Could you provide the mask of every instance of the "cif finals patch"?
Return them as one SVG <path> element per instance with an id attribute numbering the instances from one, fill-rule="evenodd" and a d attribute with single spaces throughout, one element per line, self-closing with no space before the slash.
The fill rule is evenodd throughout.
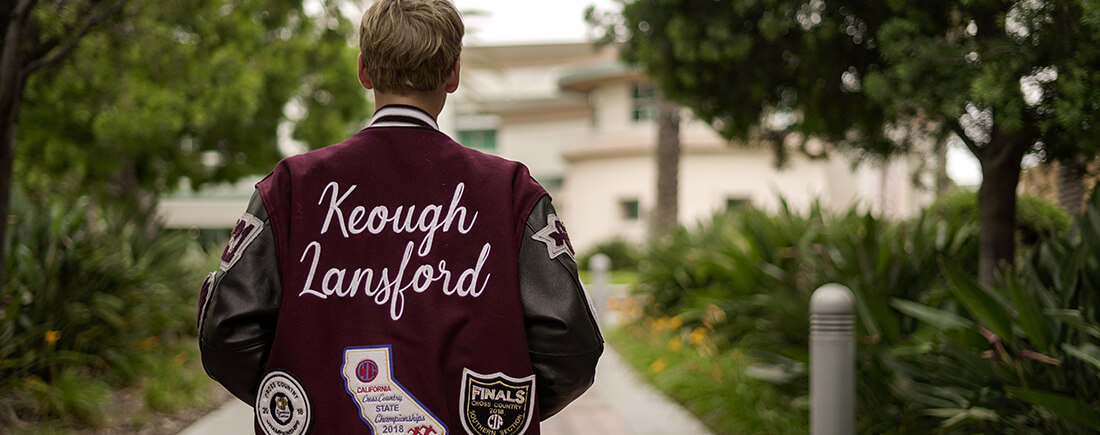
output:
<path id="1" fill-rule="evenodd" d="M 377 346 L 349 347 L 344 350 L 344 360 L 342 371 L 347 393 L 352 397 L 359 411 L 360 418 L 369 426 L 374 434 L 447 435 L 447 427 L 396 380 L 392 365 L 392 349 L 389 345 Z"/>
<path id="2" fill-rule="evenodd" d="M 270 435 L 295 435 L 307 433 L 312 423 L 312 410 L 310 400 L 304 388 L 298 380 L 288 372 L 280 370 L 275 370 L 267 374 L 261 382 L 255 405 L 255 414 L 263 433 Z"/>
<path id="3" fill-rule="evenodd" d="M 524 433 L 532 419 L 535 390 L 535 374 L 522 378 L 513 378 L 499 372 L 491 375 L 484 375 L 464 368 L 460 402 L 461 422 L 468 433 L 479 435 L 506 435 Z"/>

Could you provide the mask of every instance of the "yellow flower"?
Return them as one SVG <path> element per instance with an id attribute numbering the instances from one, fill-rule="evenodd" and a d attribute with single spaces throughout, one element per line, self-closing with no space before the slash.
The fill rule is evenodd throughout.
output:
<path id="1" fill-rule="evenodd" d="M 149 350 L 157 346 L 159 339 L 155 336 L 151 336 L 142 340 L 137 343 L 140 348 L 144 350 Z"/>
<path id="2" fill-rule="evenodd" d="M 48 345 L 53 346 L 59 340 L 61 335 L 60 331 L 56 330 L 50 330 L 45 333 L 44 338 Z"/>
<path id="3" fill-rule="evenodd" d="M 705 314 L 702 319 L 704 324 L 709 328 L 713 329 L 718 324 L 724 321 L 726 317 L 726 313 L 720 308 L 713 304 L 711 304 L 706 307 Z"/>
<path id="4" fill-rule="evenodd" d="M 696 328 L 690 335 L 689 339 L 692 345 L 696 345 L 697 346 L 705 340 L 707 335 L 707 331 L 703 328 Z"/>
<path id="5" fill-rule="evenodd" d="M 632 304 L 627 308 L 622 311 L 622 323 L 631 323 L 635 322 L 639 319 L 643 318 L 644 314 L 642 308 L 636 304 Z"/>
<path id="6" fill-rule="evenodd" d="M 724 381 L 725 373 L 719 366 L 715 365 L 712 369 L 711 374 L 712 379 L 716 381 Z"/>
<path id="7" fill-rule="evenodd" d="M 678 315 L 669 319 L 669 328 L 673 330 L 679 329 L 682 325 L 683 323 L 682 318 Z"/>
<path id="8" fill-rule="evenodd" d="M 668 349 L 672 351 L 676 351 L 680 350 L 682 346 L 682 340 L 678 337 L 672 337 L 668 342 Z"/>
<path id="9" fill-rule="evenodd" d="M 666 369 L 667 366 L 663 359 L 658 359 L 649 366 L 649 370 L 653 373 L 659 373 Z"/>

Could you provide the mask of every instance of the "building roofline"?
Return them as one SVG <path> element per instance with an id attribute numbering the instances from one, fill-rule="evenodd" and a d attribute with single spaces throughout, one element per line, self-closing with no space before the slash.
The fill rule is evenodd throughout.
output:
<path id="1" fill-rule="evenodd" d="M 598 55 L 602 49 L 590 43 L 584 42 L 571 42 L 569 43 L 535 43 L 500 45 L 466 45 L 463 50 L 463 57 L 471 61 L 493 65 L 499 64 L 526 65 L 549 64 L 559 64 L 563 62 Z"/>
<path id="2" fill-rule="evenodd" d="M 523 112 L 566 109 L 579 109 L 588 107 L 583 99 L 566 96 L 550 96 L 535 98 L 500 100 L 482 100 L 458 102 L 455 106 L 461 112 L 494 113 Z"/>
<path id="3" fill-rule="evenodd" d="M 568 91 L 587 92 L 607 82 L 614 81 L 647 79 L 646 75 L 637 69 L 618 61 L 612 61 L 574 69 L 562 75 L 557 82 L 559 88 Z"/>

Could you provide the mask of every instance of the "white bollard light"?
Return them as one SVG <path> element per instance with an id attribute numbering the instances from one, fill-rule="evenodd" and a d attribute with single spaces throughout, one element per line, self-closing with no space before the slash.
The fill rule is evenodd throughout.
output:
<path id="1" fill-rule="evenodd" d="M 590 275 L 592 282 L 591 296 L 594 301 L 594 308 L 599 319 L 604 319 L 606 314 L 605 309 L 608 292 L 609 278 L 611 266 L 611 260 L 606 254 L 598 253 L 591 257 L 589 264 Z"/>
<path id="2" fill-rule="evenodd" d="M 815 435 L 850 435 L 856 432 L 855 420 L 855 359 L 856 351 L 854 333 L 854 296 L 848 288 L 840 284 L 830 283 L 820 287 L 811 295 L 810 308 L 810 434 Z"/>

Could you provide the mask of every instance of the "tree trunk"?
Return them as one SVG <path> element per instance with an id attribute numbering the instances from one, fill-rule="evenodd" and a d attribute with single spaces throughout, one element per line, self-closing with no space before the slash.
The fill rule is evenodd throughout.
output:
<path id="1" fill-rule="evenodd" d="M 10 201 L 12 186 L 12 176 L 17 132 L 19 104 L 22 96 L 22 89 L 18 89 L 12 101 L 0 102 L 0 123 L 0 159 L 0 289 L 4 286 L 7 270 L 8 232 Z"/>
<path id="2" fill-rule="evenodd" d="M 1057 186 L 1058 200 L 1060 204 L 1071 216 L 1080 214 L 1083 203 L 1082 171 L 1076 166 L 1069 162 L 1057 162 Z"/>
<path id="3" fill-rule="evenodd" d="M 152 240 L 160 229 L 159 221 L 156 217 L 157 197 L 155 193 L 142 187 L 138 179 L 136 163 L 133 158 L 128 158 L 121 162 L 119 169 L 112 177 L 112 181 L 108 184 L 107 193 L 112 203 L 125 205 L 123 209 L 129 214 L 128 219 L 132 222 L 143 223 L 141 230 L 143 235 L 148 239 Z"/>
<path id="4" fill-rule="evenodd" d="M 948 146 L 946 140 L 940 140 L 935 147 L 935 157 L 936 161 L 935 166 L 935 190 L 936 198 L 941 198 L 947 193 L 951 186 L 951 181 L 947 171 L 947 164 Z"/>
<path id="5" fill-rule="evenodd" d="M 13 166 L 20 104 L 23 96 L 24 80 L 22 69 L 22 49 L 23 17 L 9 9 L 5 8 L 9 15 L 5 21 L 3 46 L 0 55 L 0 289 L 5 284 L 7 271 L 8 229 Z"/>
<path id="6" fill-rule="evenodd" d="M 1015 250 L 1016 205 L 1017 201 L 1016 191 L 1020 175 L 1020 165 L 1027 146 L 1016 143 L 995 130 L 992 135 L 992 140 L 981 149 L 977 156 L 981 165 L 983 178 L 978 195 L 980 230 L 979 279 L 982 284 L 991 285 L 998 283 L 1002 264 L 1012 265 L 1014 261 Z"/>
<path id="7" fill-rule="evenodd" d="M 681 153 L 679 130 L 680 125 L 679 106 L 658 95 L 658 116 L 657 120 L 658 132 L 656 151 L 657 179 L 657 194 L 653 225 L 654 236 L 659 236 L 678 226 L 678 186 L 680 153 Z"/>

